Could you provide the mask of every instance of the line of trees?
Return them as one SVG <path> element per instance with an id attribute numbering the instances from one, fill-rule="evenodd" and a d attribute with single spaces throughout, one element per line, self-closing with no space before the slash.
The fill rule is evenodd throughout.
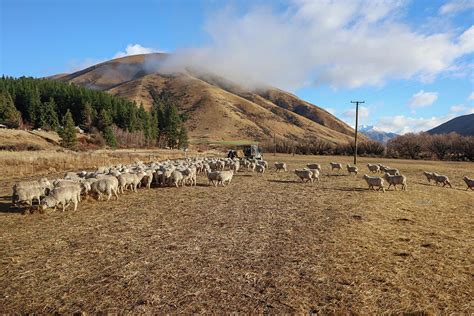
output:
<path id="1" fill-rule="evenodd" d="M 0 80 L 0 123 L 12 128 L 39 128 L 58 131 L 63 138 L 63 145 L 72 148 L 76 145 L 72 135 L 71 126 L 78 126 L 93 135 L 92 139 L 99 139 L 111 147 L 124 146 L 157 146 L 175 148 L 183 148 L 188 146 L 187 132 L 183 122 L 183 117 L 169 95 L 163 93 L 159 94 L 154 91 L 150 91 L 154 100 L 154 105 L 150 111 L 146 111 L 144 107 L 128 100 L 110 95 L 104 92 L 54 80 L 38 79 L 26 77 L 16 78 L 2 76 Z"/>

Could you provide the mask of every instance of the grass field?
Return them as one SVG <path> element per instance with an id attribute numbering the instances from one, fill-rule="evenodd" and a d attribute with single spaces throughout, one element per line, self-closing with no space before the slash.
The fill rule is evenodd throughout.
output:
<path id="1" fill-rule="evenodd" d="M 349 157 L 331 157 L 267 155 L 269 162 L 286 161 L 292 170 L 309 162 L 322 162 L 325 168 L 319 184 L 300 184 L 292 172 L 276 173 L 273 169 L 261 177 L 246 172 L 238 173 L 228 187 L 209 187 L 204 177 L 198 177 L 198 187 L 141 189 L 138 193 L 126 193 L 109 202 L 89 200 L 81 202 L 77 211 L 24 215 L 9 208 L 11 180 L 0 182 L 0 313 L 70 313 L 74 312 L 177 313 L 337 313 L 379 314 L 384 313 L 450 314 L 454 313 L 473 314 L 474 278 L 474 192 L 465 191 L 462 175 L 474 176 L 474 163 L 391 160 L 362 158 L 358 164 L 362 172 L 358 177 L 328 172 L 328 161 L 351 162 Z M 408 191 L 370 192 L 361 178 L 368 162 L 380 162 L 400 169 L 408 178 Z M 443 188 L 427 183 L 422 170 L 435 171 L 450 176 L 454 189 Z"/>

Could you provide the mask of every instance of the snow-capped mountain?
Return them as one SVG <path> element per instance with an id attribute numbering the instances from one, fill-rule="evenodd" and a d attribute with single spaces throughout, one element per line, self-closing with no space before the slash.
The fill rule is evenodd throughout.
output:
<path id="1" fill-rule="evenodd" d="M 385 132 L 373 126 L 363 125 L 359 130 L 359 131 L 371 139 L 374 140 L 381 142 L 385 144 L 386 143 L 391 139 L 399 135 L 394 133 L 389 132 Z"/>

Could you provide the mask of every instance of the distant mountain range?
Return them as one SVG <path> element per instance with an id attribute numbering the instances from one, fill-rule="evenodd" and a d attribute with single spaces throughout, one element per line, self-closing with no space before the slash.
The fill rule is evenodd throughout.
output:
<path id="1" fill-rule="evenodd" d="M 455 132 L 461 135 L 466 136 L 474 136 L 474 114 L 469 114 L 454 118 L 449 121 L 442 124 L 426 132 L 430 134 L 445 134 Z"/>
<path id="2" fill-rule="evenodd" d="M 369 138 L 373 140 L 381 142 L 385 144 L 386 143 L 391 139 L 399 135 L 394 133 L 389 132 L 385 132 L 373 126 L 367 126 L 363 125 L 359 130 L 362 134 L 366 135 Z"/>

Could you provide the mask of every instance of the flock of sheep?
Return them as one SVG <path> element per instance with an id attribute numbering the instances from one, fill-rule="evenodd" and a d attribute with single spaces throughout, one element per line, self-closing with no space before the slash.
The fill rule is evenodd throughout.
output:
<path id="1" fill-rule="evenodd" d="M 197 174 L 205 174 L 208 180 L 208 184 L 213 186 L 230 184 L 234 174 L 243 169 L 263 175 L 269 167 L 268 162 L 261 160 L 251 160 L 243 158 L 196 158 L 192 159 L 170 160 L 162 162 L 153 162 L 146 164 L 139 162 L 128 165 L 119 165 L 99 168 L 95 171 L 67 172 L 64 178 L 51 181 L 45 178 L 35 181 L 24 181 L 13 184 L 12 205 L 25 205 L 32 207 L 35 199 L 41 209 L 54 208 L 61 206 L 63 211 L 72 203 L 75 211 L 82 196 L 91 195 L 99 200 L 106 195 L 108 201 L 113 195 L 118 200 L 118 194 L 128 190 L 136 192 L 141 186 L 150 188 L 153 182 L 156 186 L 197 186 Z M 368 170 L 374 174 L 383 173 L 383 176 L 370 176 L 366 174 L 362 177 L 367 183 L 370 190 L 385 191 L 384 185 L 385 181 L 396 190 L 396 186 L 400 185 L 405 192 L 407 188 L 407 178 L 396 169 L 380 164 L 367 164 Z M 321 165 L 317 163 L 312 163 L 303 168 L 294 170 L 295 175 L 303 182 L 319 182 L 322 169 Z M 451 184 L 447 176 L 431 172 L 423 172 L 429 182 L 433 181 L 444 186 Z M 274 162 L 276 172 L 286 172 L 288 168 L 285 162 Z M 474 190 L 474 180 L 466 176 L 462 179 L 467 183 L 467 189 Z M 343 169 L 343 165 L 336 162 L 330 162 L 331 171 L 337 170 L 339 172 Z M 348 164 L 346 167 L 349 174 L 357 175 L 359 171 L 357 167 Z"/>

